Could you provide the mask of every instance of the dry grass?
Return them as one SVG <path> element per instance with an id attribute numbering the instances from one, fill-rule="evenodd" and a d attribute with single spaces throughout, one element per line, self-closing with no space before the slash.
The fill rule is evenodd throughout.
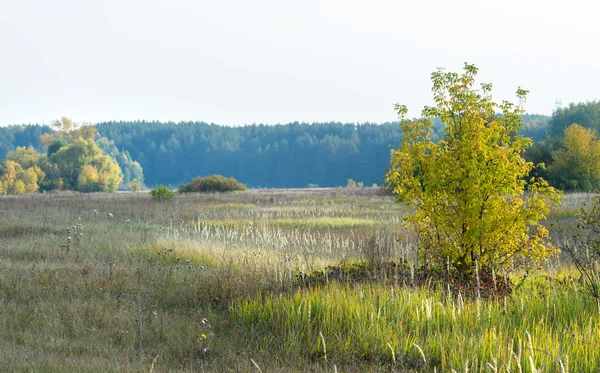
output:
<path id="1" fill-rule="evenodd" d="M 386 257 L 414 258 L 414 237 L 399 227 L 404 209 L 377 189 L 264 190 L 224 195 L 182 195 L 167 203 L 155 203 L 148 194 L 38 195 L 0 198 L 0 333 L 1 371 L 156 372 L 179 371 L 258 372 L 305 371 L 321 372 L 404 371 L 450 368 L 475 371 L 496 359 L 500 368 L 513 340 L 512 350 L 528 349 L 526 330 L 535 342 L 534 365 L 546 371 L 561 371 L 558 361 L 547 356 L 563 351 L 569 354 L 571 372 L 597 369 L 597 350 L 589 346 L 597 345 L 598 307 L 583 302 L 572 274 L 555 261 L 542 278 L 522 286 L 516 296 L 505 303 L 465 303 L 461 322 L 450 321 L 453 303 L 442 293 L 431 294 L 372 285 L 340 287 L 336 285 L 298 292 L 294 285 L 296 274 L 348 259 L 364 258 L 373 261 Z M 566 215 L 583 204 L 588 196 L 568 196 L 556 216 Z M 569 347 L 562 350 L 555 340 L 565 328 L 575 332 Z M 557 240 L 568 234 L 570 217 L 551 228 Z M 485 338 L 488 348 L 479 353 L 474 342 Z M 523 371 L 532 371 L 527 363 L 529 352 L 522 352 Z M 462 355 L 451 354 L 453 343 L 464 346 Z M 309 302 L 313 324 L 306 323 Z M 421 354 L 413 344 L 422 350 L 428 363 L 421 363 Z M 495 327 L 497 342 L 490 336 Z"/>

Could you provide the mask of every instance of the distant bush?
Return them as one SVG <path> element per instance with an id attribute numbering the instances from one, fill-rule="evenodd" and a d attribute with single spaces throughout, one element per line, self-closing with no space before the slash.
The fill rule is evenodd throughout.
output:
<path id="1" fill-rule="evenodd" d="M 205 177 L 195 177 L 190 184 L 182 184 L 179 188 L 179 193 L 190 193 L 199 192 L 203 193 L 222 192 L 243 191 L 247 190 L 247 186 L 239 182 L 234 177 L 226 178 L 220 175 L 213 175 Z"/>
<path id="2" fill-rule="evenodd" d="M 136 178 L 130 182 L 129 187 L 130 191 L 135 192 L 139 192 L 141 189 L 141 185 L 140 181 Z"/>
<path id="3" fill-rule="evenodd" d="M 171 200 L 174 196 L 174 192 L 170 187 L 166 187 L 162 185 L 160 185 L 151 190 L 151 193 L 153 200 L 158 201 L 166 201 Z"/>

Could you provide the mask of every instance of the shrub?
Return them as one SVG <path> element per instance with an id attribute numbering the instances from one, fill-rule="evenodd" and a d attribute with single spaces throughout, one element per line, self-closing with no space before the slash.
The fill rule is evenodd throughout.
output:
<path id="1" fill-rule="evenodd" d="M 139 192 L 141 189 L 141 185 L 140 181 L 136 178 L 132 180 L 129 185 L 131 191 L 134 192 Z"/>
<path id="2" fill-rule="evenodd" d="M 195 177 L 190 184 L 182 184 L 179 188 L 179 193 L 205 193 L 224 192 L 243 191 L 247 190 L 247 186 L 239 182 L 234 177 L 227 178 L 220 175 L 213 175 L 205 177 Z"/>
<path id="3" fill-rule="evenodd" d="M 158 201 L 166 201 L 171 200 L 174 196 L 174 192 L 170 187 L 166 187 L 162 185 L 160 185 L 151 190 L 151 193 L 153 200 Z"/>
<path id="4" fill-rule="evenodd" d="M 398 197 L 398 202 L 407 202 L 410 210 L 406 221 L 418 232 L 420 256 L 425 265 L 440 268 L 451 266 L 463 273 L 473 273 L 476 267 L 509 269 L 518 264 L 541 263 L 548 255 L 556 252 L 548 239 L 548 231 L 539 221 L 545 219 L 551 209 L 560 199 L 560 195 L 542 179 L 533 178 L 528 185 L 525 179 L 535 165 L 522 159 L 522 154 L 531 144 L 531 140 L 518 134 L 523 122 L 521 106 L 504 101 L 500 105 L 491 100 L 491 84 L 482 84 L 479 90 L 473 86 L 478 69 L 473 65 L 465 64 L 464 74 L 436 71 L 432 75 L 435 106 L 423 108 L 423 119 L 406 120 L 408 109 L 402 105 L 397 105 L 403 135 L 400 148 L 392 151 L 390 168 L 386 180 Z M 433 121 L 437 116 L 444 124 L 444 134 L 438 143 L 432 139 Z M 528 92 L 519 88 L 516 93 L 522 103 Z"/>
<path id="5" fill-rule="evenodd" d="M 572 243 L 566 243 L 562 246 L 562 250 L 568 253 L 581 276 L 581 280 L 589 294 L 600 302 L 600 195 L 593 198 L 592 208 L 588 209 L 582 208 L 578 217 L 578 232 L 574 235 Z"/>

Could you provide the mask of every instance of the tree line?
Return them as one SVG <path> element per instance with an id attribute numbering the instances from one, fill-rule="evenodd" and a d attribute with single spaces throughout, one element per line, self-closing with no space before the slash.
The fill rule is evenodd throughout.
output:
<path id="1" fill-rule="evenodd" d="M 366 123 L 359 124 L 334 122 L 318 123 L 294 123 L 274 125 L 259 124 L 236 127 L 223 126 L 201 122 L 162 123 L 158 122 L 136 121 L 132 122 L 106 122 L 97 124 L 99 133 L 115 142 L 117 147 L 127 151 L 142 165 L 148 185 L 163 184 L 177 185 L 188 182 L 194 177 L 218 174 L 233 177 L 251 187 L 305 187 L 309 186 L 332 187 L 345 186 L 349 178 L 367 185 L 383 185 L 383 176 L 390 163 L 390 150 L 399 144 L 401 133 L 398 121 L 380 124 Z M 539 139 L 543 137 L 539 128 L 545 133 L 548 117 L 536 115 L 525 115 L 526 129 L 531 135 Z M 434 123 L 433 138 L 438 140 L 443 131 L 443 124 L 439 120 Z"/>
<path id="2" fill-rule="evenodd" d="M 397 147 L 402 136 L 398 121 L 380 124 L 366 123 L 294 123 L 274 125 L 257 124 L 237 127 L 224 126 L 202 122 L 113 121 L 96 124 L 95 144 L 109 157 L 116 160 L 121 170 L 121 188 L 126 188 L 133 179 L 151 186 L 161 184 L 176 186 L 190 182 L 194 177 L 218 174 L 237 179 L 250 187 L 305 187 L 309 186 L 334 187 L 347 185 L 348 178 L 366 185 L 383 185 L 383 176 L 390 165 L 390 150 Z M 595 136 L 600 126 L 600 102 L 577 103 L 555 111 L 552 116 L 524 114 L 521 134 L 534 140 L 534 144 L 525 154 L 526 159 L 535 163 L 544 163 L 545 167 L 535 168 L 531 173 L 547 178 L 551 184 L 565 190 L 592 190 L 600 188 L 600 168 L 593 154 Z M 40 153 L 46 151 L 39 138 L 57 131 L 47 126 L 30 125 L 0 127 L 0 159 L 6 159 L 7 155 L 17 147 L 31 147 Z M 437 142 L 445 129 L 437 118 L 433 123 L 431 139 Z M 569 131 L 565 140 L 565 129 L 577 122 L 586 132 L 579 130 Z M 582 163 L 582 167 L 570 167 L 574 162 Z"/>
<path id="3" fill-rule="evenodd" d="M 530 176 L 540 176 L 547 180 L 553 186 L 564 191 L 594 191 L 600 189 L 600 142 L 597 138 L 600 130 L 600 101 L 591 101 L 583 103 L 573 103 L 566 107 L 557 109 L 548 120 L 546 136 L 536 142 L 524 153 L 525 159 L 537 165 L 544 165 L 533 170 Z"/>

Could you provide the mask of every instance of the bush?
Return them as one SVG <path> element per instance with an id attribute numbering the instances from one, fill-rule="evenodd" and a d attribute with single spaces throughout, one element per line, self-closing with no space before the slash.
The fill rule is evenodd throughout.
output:
<path id="1" fill-rule="evenodd" d="M 433 89 L 435 106 L 423 108 L 422 119 L 407 120 L 407 106 L 397 105 L 403 135 L 400 148 L 391 152 L 391 166 L 387 174 L 386 182 L 398 196 L 397 201 L 407 203 L 409 210 L 405 221 L 418 232 L 420 258 L 426 267 L 437 268 L 452 267 L 462 274 L 473 274 L 478 267 L 511 270 L 518 265 L 536 265 L 557 251 L 550 241 L 547 228 L 539 223 L 560 200 L 560 194 L 543 180 L 534 178 L 527 184 L 525 178 L 535 166 L 523 160 L 522 155 L 533 141 L 518 134 L 523 123 L 521 106 L 504 101 L 499 105 L 491 99 L 491 84 L 481 84 L 481 90 L 473 86 L 478 69 L 473 65 L 465 64 L 463 75 L 439 70 L 432 74 Z M 437 142 L 432 138 L 434 118 L 439 118 L 445 126 L 441 139 Z M 524 102 L 527 92 L 519 88 L 516 93 L 519 101 Z"/>
<path id="2" fill-rule="evenodd" d="M 174 197 L 175 193 L 174 192 L 170 187 L 166 187 L 162 185 L 160 185 L 151 190 L 151 193 L 153 200 L 158 201 L 166 201 L 170 200 Z"/>
<path id="3" fill-rule="evenodd" d="M 571 243 L 568 242 L 562 245 L 562 251 L 568 253 L 581 276 L 581 280 L 584 285 L 586 290 L 600 303 L 600 196 L 595 196 L 591 208 L 587 209 L 584 206 L 579 213 L 578 218 L 577 231 Z"/>
<path id="4" fill-rule="evenodd" d="M 247 186 L 239 182 L 234 177 L 226 178 L 220 175 L 213 175 L 205 177 L 195 177 L 190 184 L 182 184 L 179 189 L 179 193 L 192 193 L 196 192 L 205 193 L 222 192 L 243 191 L 247 190 Z"/>
<path id="5" fill-rule="evenodd" d="M 140 181 L 136 178 L 132 180 L 129 185 L 130 191 L 135 192 L 139 192 L 141 189 L 141 185 Z"/>

